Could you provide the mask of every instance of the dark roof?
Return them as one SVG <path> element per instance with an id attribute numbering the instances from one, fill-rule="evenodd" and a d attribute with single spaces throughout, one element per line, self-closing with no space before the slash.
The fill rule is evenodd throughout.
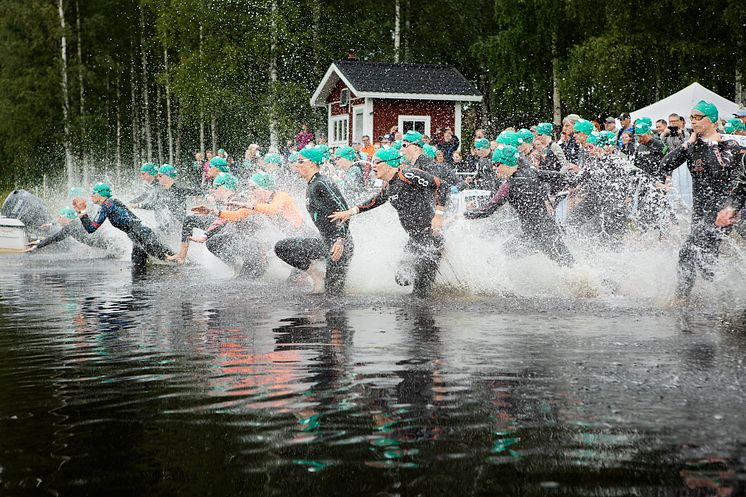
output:
<path id="1" fill-rule="evenodd" d="M 401 93 L 447 95 L 464 95 L 481 96 L 481 94 L 457 69 L 450 65 L 371 62 L 350 60 L 341 60 L 334 63 L 355 90 L 359 92 L 402 94 Z"/>

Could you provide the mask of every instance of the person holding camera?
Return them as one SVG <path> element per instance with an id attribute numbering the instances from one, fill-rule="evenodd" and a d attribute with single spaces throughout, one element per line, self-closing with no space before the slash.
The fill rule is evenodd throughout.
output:
<path id="1" fill-rule="evenodd" d="M 672 113 L 668 118 L 668 127 L 660 134 L 660 138 L 664 146 L 664 154 L 675 149 L 677 147 L 681 145 L 689 139 L 690 133 L 685 127 L 685 122 L 677 113 Z"/>

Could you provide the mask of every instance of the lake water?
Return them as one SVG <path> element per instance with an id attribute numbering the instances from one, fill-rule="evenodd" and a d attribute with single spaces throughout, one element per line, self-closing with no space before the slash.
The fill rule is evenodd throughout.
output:
<path id="1" fill-rule="evenodd" d="M 133 281 L 126 262 L 112 260 L 4 256 L 0 261 L 0 495 L 298 495 L 744 495 L 746 484 L 745 316 L 739 309 L 699 305 L 683 314 L 645 298 L 615 297 L 562 298 L 508 295 L 472 295 L 445 291 L 424 302 L 385 292 L 356 293 L 336 301 L 306 294 L 279 281 L 256 282 L 217 277 L 205 267 L 153 268 L 147 278 Z"/>

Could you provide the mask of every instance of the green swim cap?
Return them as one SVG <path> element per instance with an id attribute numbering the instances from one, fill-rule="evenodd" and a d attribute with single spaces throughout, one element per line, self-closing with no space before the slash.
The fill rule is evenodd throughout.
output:
<path id="1" fill-rule="evenodd" d="M 331 151 L 328 145 L 324 144 L 320 144 L 316 146 L 322 151 L 324 160 L 330 160 L 331 158 Z"/>
<path id="2" fill-rule="evenodd" d="M 508 145 L 513 147 L 517 147 L 520 143 L 519 137 L 516 132 L 509 130 L 503 130 L 498 136 L 496 140 L 499 145 Z"/>
<path id="3" fill-rule="evenodd" d="M 317 165 L 321 165 L 323 163 L 325 150 L 316 145 L 312 147 L 306 147 L 299 151 L 299 155 L 309 160 Z"/>
<path id="4" fill-rule="evenodd" d="M 209 163 L 209 168 L 217 168 L 222 172 L 229 173 L 230 171 L 226 159 L 219 157 L 213 157 Z"/>
<path id="5" fill-rule="evenodd" d="M 232 191 L 236 191 L 238 184 L 238 180 L 235 176 L 230 173 L 224 172 L 220 172 L 213 182 L 213 186 L 217 188 L 217 187 L 222 186 L 227 189 Z"/>
<path id="6" fill-rule="evenodd" d="M 574 126 L 574 132 L 589 135 L 593 132 L 595 128 L 591 122 L 587 120 L 581 118 L 577 120 Z"/>
<path id="7" fill-rule="evenodd" d="M 490 147 L 490 141 L 485 138 L 477 138 L 474 143 L 474 147 L 477 149 L 489 149 Z"/>
<path id="8" fill-rule="evenodd" d="M 537 126 L 537 134 L 540 135 L 548 136 L 552 136 L 554 128 L 553 124 L 551 123 L 539 123 Z"/>
<path id="9" fill-rule="evenodd" d="M 146 173 L 150 175 L 155 177 L 158 171 L 158 167 L 153 163 L 144 163 L 140 168 L 140 172 L 142 173 Z"/>
<path id="10" fill-rule="evenodd" d="M 435 158 L 437 151 L 436 147 L 433 146 L 428 144 L 423 144 L 422 148 L 425 155 L 426 155 L 433 159 Z"/>
<path id="11" fill-rule="evenodd" d="M 162 164 L 158 169 L 158 173 L 169 177 L 170 178 L 176 178 L 177 174 L 177 170 L 172 166 L 168 164 Z"/>
<path id="12" fill-rule="evenodd" d="M 270 190 L 274 191 L 276 187 L 273 179 L 269 173 L 263 171 L 259 171 L 252 175 L 250 179 L 251 182 L 258 187 L 265 190 Z"/>
<path id="13" fill-rule="evenodd" d="M 348 146 L 343 146 L 336 149 L 335 157 L 342 158 L 351 161 L 356 161 L 356 152 L 352 147 Z"/>
<path id="14" fill-rule="evenodd" d="M 641 135 L 652 134 L 652 131 L 649 124 L 645 122 L 641 122 L 638 120 L 639 121 L 635 124 L 634 131 L 636 135 Z"/>
<path id="15" fill-rule="evenodd" d="M 701 100 L 694 106 L 693 110 L 697 110 L 703 113 L 707 117 L 709 118 L 712 123 L 717 123 L 718 117 L 718 112 L 717 108 L 714 104 Z"/>
<path id="16" fill-rule="evenodd" d="M 519 139 L 522 140 L 522 143 L 532 143 L 534 136 L 532 132 L 528 129 L 524 128 L 518 130 L 517 134 Z"/>
<path id="17" fill-rule="evenodd" d="M 99 182 L 93 186 L 92 190 L 92 194 L 96 194 L 107 198 L 112 196 L 111 190 L 109 185 L 103 182 Z"/>
<path id="18" fill-rule="evenodd" d="M 746 127 L 740 119 L 736 118 L 731 118 L 733 119 L 729 119 L 725 125 L 725 132 L 729 134 L 739 131 L 743 131 L 746 130 Z"/>
<path id="19" fill-rule="evenodd" d="M 225 153 L 225 149 L 221 148 L 219 149 L 218 150 L 218 154 L 220 154 Z"/>
<path id="20" fill-rule="evenodd" d="M 62 217 L 72 220 L 78 217 L 76 212 L 72 207 L 66 206 L 68 207 L 63 207 L 59 212 L 59 216 Z"/>
<path id="21" fill-rule="evenodd" d="M 408 130 L 401 140 L 421 147 L 422 147 L 424 142 L 423 141 L 423 135 L 419 132 L 412 130 Z"/>
<path id="22" fill-rule="evenodd" d="M 400 150 L 402 146 L 403 141 L 401 140 L 397 140 L 392 143 L 392 147 L 397 150 Z"/>
<path id="23" fill-rule="evenodd" d="M 381 148 L 375 152 L 374 157 L 385 163 L 391 167 L 397 168 L 401 165 L 402 158 L 398 150 L 392 147 L 388 148 Z"/>
<path id="24" fill-rule="evenodd" d="M 270 164 L 279 165 L 277 166 L 282 165 L 282 158 L 280 154 L 276 153 L 269 153 L 264 156 L 264 162 Z"/>
<path id="25" fill-rule="evenodd" d="M 588 135 L 587 139 L 587 143 L 589 143 L 592 145 L 598 145 L 600 142 L 601 136 L 599 132 L 595 131 Z"/>
<path id="26" fill-rule="evenodd" d="M 492 159 L 493 162 L 503 164 L 509 167 L 516 167 L 519 156 L 520 155 L 516 147 L 509 145 L 505 145 L 497 148 L 493 154 Z"/>
<path id="27" fill-rule="evenodd" d="M 601 132 L 601 139 L 599 142 L 599 146 L 608 146 L 615 145 L 616 139 L 616 133 L 611 131 L 605 130 Z"/>
<path id="28" fill-rule="evenodd" d="M 648 117 L 641 117 L 636 120 L 636 124 L 639 123 L 645 123 L 650 127 L 652 127 L 653 126 L 652 119 Z"/>
<path id="29" fill-rule="evenodd" d="M 289 164 L 295 163 L 298 159 L 299 157 L 299 153 L 297 152 L 293 152 L 288 156 L 288 160 L 287 158 Z"/>

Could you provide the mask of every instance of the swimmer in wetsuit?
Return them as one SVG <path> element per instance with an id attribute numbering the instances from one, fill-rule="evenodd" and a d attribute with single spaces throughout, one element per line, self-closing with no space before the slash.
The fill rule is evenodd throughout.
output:
<path id="1" fill-rule="evenodd" d="M 493 155 L 494 166 L 499 177 L 505 178 L 505 181 L 484 207 L 474 211 L 468 211 L 463 215 L 468 219 L 477 219 L 490 216 L 507 202 L 516 211 L 525 234 L 551 259 L 563 266 L 570 266 L 574 264 L 574 259 L 565 245 L 555 219 L 547 211 L 544 199 L 544 187 L 536 171 L 528 165 L 518 166 L 519 153 L 516 147 L 507 145 L 496 149 Z"/>
<path id="2" fill-rule="evenodd" d="M 395 148 L 377 150 L 373 157 L 373 167 L 376 177 L 385 181 L 384 186 L 380 193 L 367 202 L 347 210 L 336 212 L 330 216 L 330 220 L 346 223 L 353 215 L 370 210 L 389 202 L 397 211 L 401 225 L 409 236 L 405 250 L 406 258 L 397 273 L 397 283 L 403 286 L 413 283 L 413 295 L 424 298 L 430 294 L 437 272 L 442 253 L 443 243 L 441 227 L 448 190 L 438 177 L 413 167 L 401 168 L 402 158 Z M 412 268 L 414 273 L 410 276 Z"/>
<path id="3" fill-rule="evenodd" d="M 157 171 L 157 180 L 160 187 L 151 197 L 138 203 L 132 203 L 129 207 L 155 211 L 161 231 L 180 230 L 186 217 L 186 208 L 187 198 L 191 196 L 201 196 L 203 192 L 199 189 L 182 187 L 175 184 L 177 173 L 176 169 L 168 164 L 163 164 Z"/>
<path id="4" fill-rule="evenodd" d="M 152 230 L 148 227 L 120 201 L 112 198 L 112 191 L 107 183 L 97 183 L 93 188 L 91 195 L 92 202 L 100 206 L 95 219 L 91 220 L 86 212 L 87 204 L 82 198 L 74 198 L 73 207 L 77 212 L 83 226 L 88 233 L 93 233 L 108 219 L 112 226 L 124 232 L 129 237 L 133 244 L 131 257 L 134 271 L 140 271 L 144 270 L 148 255 L 163 260 L 174 253 L 158 239 Z"/>
<path id="5" fill-rule="evenodd" d="M 321 236 L 312 238 L 290 238 L 278 241 L 275 247 L 275 253 L 283 261 L 294 267 L 308 272 L 314 282 L 314 293 L 320 292 L 323 284 L 324 292 L 328 295 L 339 295 L 343 291 L 349 263 L 354 251 L 354 246 L 347 221 L 336 223 L 328 218 L 333 212 L 346 210 L 348 206 L 337 186 L 327 177 L 320 174 L 319 169 L 324 160 L 324 150 L 320 147 L 302 148 L 293 166 L 301 177 L 307 181 L 306 200 L 307 209 Z M 312 262 L 319 259 L 326 259 L 326 277 L 322 281 L 321 272 L 312 266 Z"/>
<path id="6" fill-rule="evenodd" d="M 62 228 L 57 232 L 43 239 L 33 241 L 29 243 L 25 252 L 32 252 L 62 241 L 68 238 L 72 238 L 81 243 L 98 249 L 108 250 L 112 248 L 109 240 L 102 234 L 97 233 L 93 234 L 89 234 L 84 228 L 81 223 L 75 222 L 71 222 L 77 219 L 77 215 L 74 209 L 70 207 L 65 207 L 60 210 L 58 221 Z"/>

